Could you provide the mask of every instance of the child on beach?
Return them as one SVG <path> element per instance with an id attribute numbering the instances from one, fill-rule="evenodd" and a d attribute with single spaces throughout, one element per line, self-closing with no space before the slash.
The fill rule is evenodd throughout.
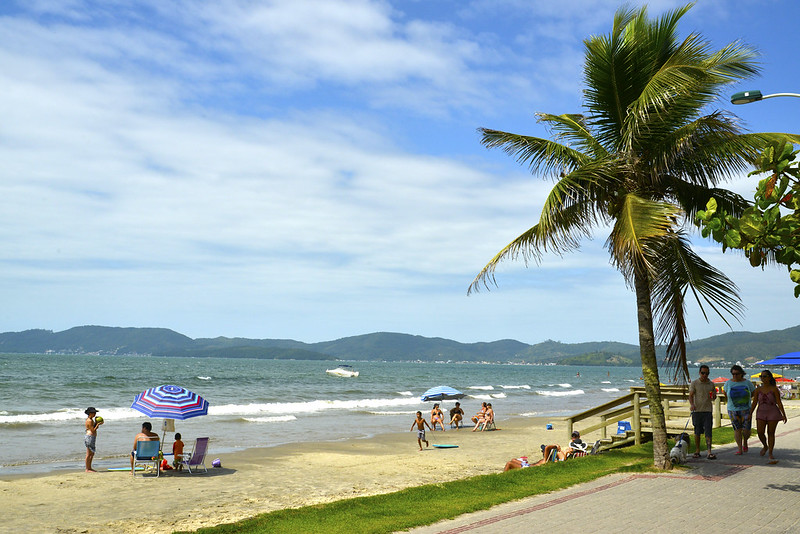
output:
<path id="1" fill-rule="evenodd" d="M 421 451 L 423 450 L 422 445 L 423 440 L 427 448 L 429 446 L 429 442 L 426 439 L 425 430 L 425 426 L 428 426 L 429 429 L 433 430 L 428 423 L 422 416 L 422 411 L 416 411 L 416 420 L 412 423 L 411 430 L 413 430 L 416 424 L 417 429 L 419 449 Z"/>
<path id="2" fill-rule="evenodd" d="M 85 421 L 85 428 L 84 443 L 86 448 L 85 467 L 85 472 L 97 472 L 92 468 L 92 463 L 96 450 L 97 429 L 103 423 L 103 419 L 95 420 L 97 410 L 93 407 L 89 407 L 84 411 L 87 417 Z"/>
<path id="3" fill-rule="evenodd" d="M 183 465 L 181 462 L 184 449 L 184 444 L 181 439 L 181 433 L 176 433 L 172 448 L 173 454 L 173 466 L 178 470 L 182 470 Z"/>

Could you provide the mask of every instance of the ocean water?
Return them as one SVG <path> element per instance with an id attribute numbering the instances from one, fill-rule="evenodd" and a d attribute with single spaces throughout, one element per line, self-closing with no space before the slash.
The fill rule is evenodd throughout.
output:
<path id="1" fill-rule="evenodd" d="M 359 377 L 344 378 L 327 375 L 325 370 L 336 366 L 335 362 L 210 358 L 170 358 L 121 356 L 0 354 L 0 474 L 13 474 L 82 468 L 85 449 L 83 444 L 85 407 L 95 405 L 106 422 L 99 430 L 95 468 L 126 466 L 134 437 L 147 417 L 129 407 L 137 394 L 149 387 L 172 383 L 199 393 L 210 402 L 209 415 L 174 423 L 187 445 L 197 436 L 209 436 L 211 457 L 235 450 L 297 442 L 326 441 L 368 437 L 379 433 L 407 431 L 418 409 L 428 416 L 433 403 L 419 401 L 424 390 L 441 384 L 454 387 L 468 395 L 460 401 L 468 417 L 478 410 L 482 401 L 492 402 L 498 420 L 521 417 L 557 417 L 576 413 L 627 393 L 632 385 L 642 384 L 640 367 L 592 367 L 438 363 L 348 362 L 361 372 Z M 153 429 L 162 435 L 162 420 L 154 419 Z M 168 448 L 174 435 L 167 432 L 165 442 Z M 445 401 L 442 408 L 449 410 L 455 401 Z"/>

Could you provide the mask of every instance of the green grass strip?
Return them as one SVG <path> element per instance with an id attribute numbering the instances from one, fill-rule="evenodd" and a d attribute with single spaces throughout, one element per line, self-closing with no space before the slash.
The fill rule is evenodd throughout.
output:
<path id="1" fill-rule="evenodd" d="M 430 524 L 471 512 L 488 509 L 496 505 L 532 496 L 544 494 L 594 480 L 613 473 L 652 471 L 652 443 L 613 450 L 594 456 L 503 473 L 484 475 L 444 483 L 419 486 L 381 495 L 354 498 L 323 504 L 274 511 L 234 523 L 198 529 L 198 534 L 261 534 L 274 533 L 287 534 L 315 532 L 336 534 L 389 533 Z M 733 442 L 733 431 L 728 428 L 714 429 L 715 443 Z M 702 438 L 701 448 L 706 449 Z"/>

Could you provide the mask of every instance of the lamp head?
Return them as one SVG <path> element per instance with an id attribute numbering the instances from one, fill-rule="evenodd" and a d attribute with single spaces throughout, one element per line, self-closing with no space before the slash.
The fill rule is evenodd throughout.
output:
<path id="1" fill-rule="evenodd" d="M 740 92 L 736 93 L 731 96 L 731 103 L 737 105 L 745 104 L 757 101 L 762 100 L 763 96 L 760 90 L 753 90 L 749 91 Z"/>

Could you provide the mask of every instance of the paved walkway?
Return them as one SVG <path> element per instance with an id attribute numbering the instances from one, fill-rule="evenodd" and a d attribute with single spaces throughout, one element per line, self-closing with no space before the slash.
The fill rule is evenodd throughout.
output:
<path id="1" fill-rule="evenodd" d="M 652 531 L 669 533 L 702 531 L 725 532 L 779 533 L 800 532 L 800 417 L 795 417 L 786 424 L 778 423 L 775 455 L 779 463 L 771 466 L 759 453 L 761 447 L 755 432 L 750 441 L 750 451 L 742 456 L 735 455 L 735 444 L 714 448 L 718 460 L 689 459 L 691 470 L 661 474 L 616 474 L 560 491 L 497 506 L 489 510 L 469 514 L 410 531 L 414 534 L 453 534 L 465 532 L 472 534 L 505 534 L 570 531 L 623 533 Z M 702 521 L 710 521 L 704 528 Z"/>

